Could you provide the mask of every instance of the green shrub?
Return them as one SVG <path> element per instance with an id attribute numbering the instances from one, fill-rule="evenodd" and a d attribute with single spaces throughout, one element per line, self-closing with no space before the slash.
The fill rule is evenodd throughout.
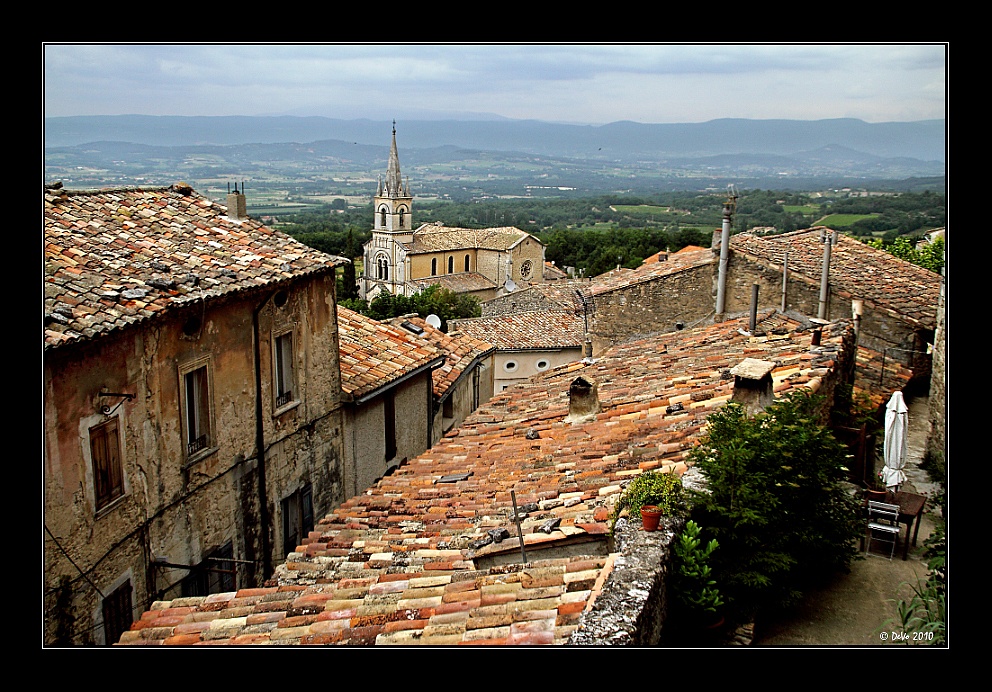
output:
<path id="1" fill-rule="evenodd" d="M 709 416 L 706 436 L 689 456 L 707 478 L 707 492 L 691 493 L 691 516 L 719 540 L 721 550 L 713 556 L 714 574 L 736 618 L 753 617 L 758 611 L 792 605 L 813 582 L 840 570 L 846 570 L 858 554 L 856 541 L 862 530 L 857 501 L 847 489 L 846 449 L 818 420 L 820 398 L 802 390 L 772 404 L 764 411 L 750 418 L 742 405 L 731 403 Z"/>
<path id="2" fill-rule="evenodd" d="M 673 472 L 647 471 L 631 480 L 623 491 L 613 510 L 611 521 L 611 526 L 625 509 L 632 515 L 639 518 L 641 506 L 656 505 L 661 509 L 664 516 L 681 516 L 685 511 L 686 506 L 681 477 Z"/>
<path id="3" fill-rule="evenodd" d="M 709 614 L 715 614 L 720 606 L 724 605 L 709 561 L 713 553 L 719 546 L 717 539 L 711 539 L 704 547 L 700 536 L 702 528 L 693 521 L 689 520 L 675 542 L 675 569 L 673 584 L 678 606 L 691 620 L 700 621 Z"/>

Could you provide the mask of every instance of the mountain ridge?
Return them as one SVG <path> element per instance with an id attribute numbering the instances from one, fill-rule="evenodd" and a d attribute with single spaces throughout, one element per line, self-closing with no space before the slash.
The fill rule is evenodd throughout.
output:
<path id="1" fill-rule="evenodd" d="M 670 157 L 698 157 L 731 154 L 769 154 L 792 155 L 834 145 L 874 156 L 916 159 L 926 162 L 946 161 L 946 122 L 942 120 L 878 123 L 869 123 L 849 117 L 807 121 L 779 119 L 763 120 L 728 118 L 697 123 L 656 124 L 619 121 L 602 125 L 571 125 L 532 120 L 412 120 L 397 124 L 397 140 L 402 150 L 454 146 L 459 148 L 597 160 L 664 160 Z M 363 145 L 389 145 L 392 121 L 365 119 L 344 120 L 317 116 L 162 116 L 124 115 L 120 116 L 65 116 L 44 118 L 44 147 L 68 147 L 101 141 L 131 142 L 137 144 L 171 146 L 314 143 L 325 140 L 338 140 Z"/>

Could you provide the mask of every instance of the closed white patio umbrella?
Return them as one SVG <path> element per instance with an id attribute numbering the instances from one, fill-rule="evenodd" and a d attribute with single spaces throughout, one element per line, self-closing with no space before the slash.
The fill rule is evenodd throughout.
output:
<path id="1" fill-rule="evenodd" d="M 899 487 L 907 478 L 903 470 L 906 463 L 908 448 L 908 410 L 901 391 L 895 391 L 886 406 L 884 444 L 884 465 L 879 476 L 886 487 L 894 491 L 898 491 Z"/>

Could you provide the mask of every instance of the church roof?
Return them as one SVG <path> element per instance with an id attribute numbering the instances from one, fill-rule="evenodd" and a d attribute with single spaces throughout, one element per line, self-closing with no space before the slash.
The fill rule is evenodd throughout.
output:
<path id="1" fill-rule="evenodd" d="M 511 249 L 528 237 L 533 237 L 528 233 L 514 227 L 497 227 L 481 229 L 474 229 L 445 226 L 439 222 L 423 225 L 414 232 L 412 242 L 407 244 L 408 254 L 428 253 L 468 249 L 480 249 L 504 251 Z"/>

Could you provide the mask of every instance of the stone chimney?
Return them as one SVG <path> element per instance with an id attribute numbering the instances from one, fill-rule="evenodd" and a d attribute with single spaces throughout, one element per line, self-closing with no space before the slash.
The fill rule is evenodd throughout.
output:
<path id="1" fill-rule="evenodd" d="M 233 193 L 229 190 L 227 197 L 227 214 L 228 218 L 236 220 L 245 220 L 249 218 L 246 210 L 246 199 L 244 193 L 244 185 L 242 182 L 242 188 L 239 192 L 236 182 Z"/>
<path id="2" fill-rule="evenodd" d="M 596 383 L 580 376 L 573 380 L 569 387 L 569 414 L 565 420 L 572 423 L 592 420 L 601 409 L 598 397 L 598 387 Z"/>
<path id="3" fill-rule="evenodd" d="M 754 415 L 762 410 L 774 401 L 773 380 L 771 373 L 776 364 L 772 362 L 750 358 L 746 358 L 729 371 L 735 376 L 734 389 L 731 401 L 744 405 L 749 415 Z"/>

